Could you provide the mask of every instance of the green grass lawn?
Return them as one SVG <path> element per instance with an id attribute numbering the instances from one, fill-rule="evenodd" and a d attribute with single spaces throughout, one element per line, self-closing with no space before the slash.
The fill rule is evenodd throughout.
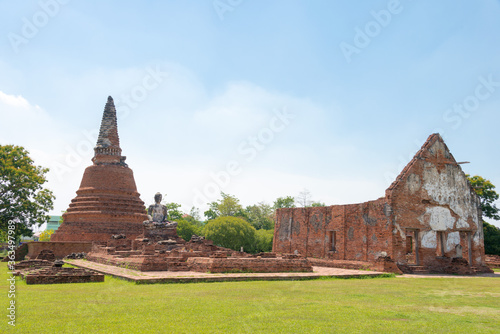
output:
<path id="1" fill-rule="evenodd" d="M 0 332 L 35 333 L 387 333 L 500 333 L 500 278 L 386 278 L 364 279 L 333 279 L 302 281 L 269 281 L 214 283 L 140 285 L 108 277 L 104 283 L 44 285 L 27 285 L 19 279 L 16 284 L 16 328 L 7 325 L 7 268 L 2 262 L 0 270 L 0 294 L 5 315 L 1 316 Z"/>

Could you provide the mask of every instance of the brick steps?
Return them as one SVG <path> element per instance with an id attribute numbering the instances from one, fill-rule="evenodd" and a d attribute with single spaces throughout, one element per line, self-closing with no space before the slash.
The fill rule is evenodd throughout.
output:
<path id="1" fill-rule="evenodd" d="M 413 274 L 429 274 L 430 272 L 428 268 L 423 266 L 410 265 L 409 268 L 412 270 Z"/>

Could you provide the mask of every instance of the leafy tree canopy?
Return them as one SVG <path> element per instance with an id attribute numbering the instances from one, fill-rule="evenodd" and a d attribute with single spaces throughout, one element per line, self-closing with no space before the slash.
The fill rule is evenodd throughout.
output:
<path id="1" fill-rule="evenodd" d="M 199 209 L 193 206 L 190 211 L 188 217 L 194 222 L 201 222 L 201 218 Z"/>
<path id="2" fill-rule="evenodd" d="M 29 153 L 23 147 L 11 145 L 0 145 L 0 229 L 6 232 L 10 221 L 15 223 L 15 236 L 32 236 L 31 226 L 36 225 L 40 226 L 51 218 L 46 213 L 53 208 L 54 194 L 49 190 L 42 187 L 46 181 L 45 175 L 49 169 L 35 166 L 33 160 L 29 157 Z"/>
<path id="3" fill-rule="evenodd" d="M 495 190 L 495 186 L 488 180 L 478 175 L 472 176 L 466 173 L 466 175 L 474 190 L 479 197 L 481 202 L 481 208 L 484 216 L 496 220 L 500 220 L 499 210 L 494 203 L 499 197 Z M 500 229 L 483 221 L 484 243 L 486 254 L 500 255 Z"/>
<path id="4" fill-rule="evenodd" d="M 291 208 L 295 207 L 295 201 L 294 197 L 290 196 L 285 196 L 287 197 L 279 197 L 275 200 L 273 205 L 273 209 L 287 208 Z"/>
<path id="5" fill-rule="evenodd" d="M 495 190 L 495 186 L 488 180 L 482 177 L 477 175 L 473 176 L 466 174 L 467 177 L 477 195 L 480 197 L 481 203 L 481 208 L 483 212 L 483 215 L 491 219 L 500 220 L 499 210 L 494 203 L 495 201 L 499 199 L 499 194 Z"/>
<path id="6" fill-rule="evenodd" d="M 486 222 L 483 222 L 484 239 L 485 251 L 486 254 L 496 255 L 500 255 L 500 228 L 497 227 Z"/>
<path id="7" fill-rule="evenodd" d="M 204 212 L 205 216 L 210 220 L 223 216 L 245 217 L 245 213 L 242 206 L 239 202 L 239 199 L 234 196 L 221 192 L 221 196 L 222 198 L 216 201 L 209 203 L 209 210 Z"/>
<path id="8" fill-rule="evenodd" d="M 256 231 L 254 227 L 252 227 L 250 223 L 241 218 L 228 216 L 222 216 L 210 221 L 205 225 L 204 232 L 206 238 L 213 241 L 217 245 L 239 251 L 242 246 L 245 251 L 253 251 L 255 240 Z"/>
<path id="9" fill-rule="evenodd" d="M 203 235 L 203 227 L 197 224 L 191 222 L 185 219 L 179 219 L 181 220 L 177 220 L 178 224 L 177 228 L 177 232 L 178 236 L 182 238 L 186 241 L 188 241 L 191 239 L 192 235 L 199 235 L 197 236 Z"/>
<path id="10" fill-rule="evenodd" d="M 273 212 L 274 211 L 272 207 L 264 202 L 261 202 L 256 205 L 248 206 L 245 209 L 247 219 L 252 225 L 256 230 L 262 229 L 269 230 L 274 229 Z"/>
<path id="11" fill-rule="evenodd" d="M 256 234 L 254 246 L 254 252 L 271 252 L 272 250 L 273 238 L 274 230 L 269 230 L 261 229 L 256 231 Z"/>
<path id="12" fill-rule="evenodd" d="M 326 204 L 322 202 L 313 202 L 311 205 L 311 207 L 322 207 L 326 206 Z"/>
<path id="13" fill-rule="evenodd" d="M 167 207 L 168 213 L 168 220 L 171 221 L 175 221 L 181 219 L 183 215 L 183 213 L 180 209 L 181 205 L 173 202 L 169 203 L 166 203 L 165 206 Z"/>

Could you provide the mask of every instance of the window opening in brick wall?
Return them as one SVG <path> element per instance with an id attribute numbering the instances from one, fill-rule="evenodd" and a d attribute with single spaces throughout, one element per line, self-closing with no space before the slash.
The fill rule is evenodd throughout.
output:
<path id="1" fill-rule="evenodd" d="M 407 235 L 406 238 L 406 252 L 407 254 L 411 254 L 413 251 L 413 237 L 411 235 Z"/>
<path id="2" fill-rule="evenodd" d="M 336 251 L 336 232 L 334 231 L 328 231 L 328 251 Z"/>
<path id="3" fill-rule="evenodd" d="M 413 265 L 419 265 L 419 243 L 418 245 L 419 231 L 416 229 L 406 230 L 406 259 L 408 264 Z"/>

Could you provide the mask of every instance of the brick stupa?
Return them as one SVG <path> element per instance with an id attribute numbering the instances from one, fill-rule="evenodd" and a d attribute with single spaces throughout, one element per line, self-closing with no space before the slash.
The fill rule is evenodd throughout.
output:
<path id="1" fill-rule="evenodd" d="M 103 116 L 92 165 L 86 168 L 77 195 L 72 201 L 63 217 L 64 222 L 52 236 L 50 241 L 108 241 L 113 234 L 124 234 L 129 238 L 134 238 L 142 233 L 142 222 L 147 219 L 144 203 L 141 199 L 136 187 L 133 172 L 125 162 L 125 157 L 121 155 L 122 151 L 120 147 L 117 126 L 116 111 L 112 97 L 108 97 Z"/>

